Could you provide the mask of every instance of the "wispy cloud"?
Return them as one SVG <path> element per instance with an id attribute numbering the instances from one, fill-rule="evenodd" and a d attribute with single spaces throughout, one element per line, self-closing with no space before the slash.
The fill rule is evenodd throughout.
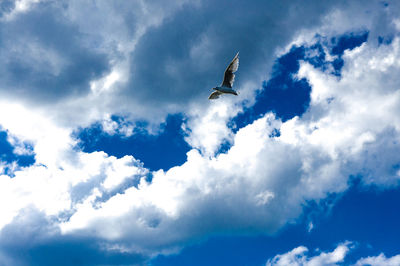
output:
<path id="1" fill-rule="evenodd" d="M 306 254 L 308 250 L 305 246 L 300 246 L 284 254 L 278 255 L 271 259 L 267 261 L 266 266 L 273 266 L 286 265 L 301 266 L 299 265 L 307 266 L 330 265 L 330 266 L 337 265 L 344 261 L 345 257 L 349 251 L 351 246 L 351 242 L 346 242 L 342 244 L 339 244 L 333 251 L 329 252 L 321 252 L 317 255 L 308 257 Z"/>

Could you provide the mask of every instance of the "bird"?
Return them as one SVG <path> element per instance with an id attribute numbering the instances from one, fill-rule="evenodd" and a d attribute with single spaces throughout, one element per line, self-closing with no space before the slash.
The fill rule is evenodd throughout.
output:
<path id="1" fill-rule="evenodd" d="M 210 95 L 208 99 L 212 100 L 213 99 L 218 99 L 221 94 L 232 94 L 237 96 L 239 94 L 234 90 L 232 88 L 234 82 L 235 76 L 234 72 L 235 73 L 238 69 L 239 65 L 239 52 L 238 52 L 226 69 L 224 74 L 224 78 L 222 84 L 219 86 L 212 88 L 215 91 L 210 94 Z"/>

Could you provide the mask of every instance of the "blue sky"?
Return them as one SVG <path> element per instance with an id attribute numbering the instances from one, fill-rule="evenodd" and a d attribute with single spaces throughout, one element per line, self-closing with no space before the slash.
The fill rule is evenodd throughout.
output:
<path id="1" fill-rule="evenodd" d="M 0 57 L 3 67 L 0 71 L 0 251 L 0 265 L 394 265 L 400 265 L 399 237 L 400 161 L 400 30 L 399 3 L 392 1 L 212 1 L 145 1 L 140 2 L 16 0 L 0 2 Z M 221 82 L 224 69 L 239 50 L 240 62 L 234 85 L 240 96 L 225 95 L 214 101 L 207 100 L 210 90 Z"/>

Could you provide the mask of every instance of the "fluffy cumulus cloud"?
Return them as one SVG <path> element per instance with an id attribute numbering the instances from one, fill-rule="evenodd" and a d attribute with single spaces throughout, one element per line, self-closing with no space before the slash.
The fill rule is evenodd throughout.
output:
<path id="1" fill-rule="evenodd" d="M 400 90 L 400 18 L 379 1 L 354 2 L 344 9 L 341 1 L 315 3 L 291 1 L 286 3 L 269 1 L 247 3 L 237 1 L 215 4 L 205 0 L 192 2 L 179 1 L 165 9 L 161 1 L 98 2 L 64 1 L 18 1 L 1 4 L 0 57 L 5 66 L 0 71 L 0 125 L 7 133 L 16 153 L 34 155 L 34 163 L 13 168 L 10 173 L 2 171 L 0 177 L 0 259 L 5 265 L 54 264 L 62 257 L 65 264 L 125 264 L 140 263 L 156 255 L 177 252 L 184 246 L 215 234 L 273 234 L 289 222 L 297 220 L 308 201 L 319 201 L 348 189 L 349 176 L 362 176 L 362 183 L 388 187 L 398 186 L 400 178 Z M 110 134 L 121 126 L 109 116 L 120 113 L 130 119 L 146 119 L 151 124 L 164 120 L 168 113 L 183 112 L 185 139 L 191 147 L 185 163 L 165 170 L 151 171 L 131 155 L 117 158 L 100 151 L 89 153 L 79 149 L 73 133 L 77 128 L 100 120 Z M 272 112 L 264 113 L 242 128 L 234 128 L 232 119 L 245 108 L 251 108 L 275 58 L 287 52 L 293 45 L 309 47 L 320 42 L 331 63 L 340 56 L 344 63 L 339 76 L 330 69 L 303 60 L 292 79 L 305 79 L 311 87 L 310 102 L 304 114 L 284 120 Z M 238 84 L 242 96 L 206 103 L 208 90 L 220 82 L 222 71 L 237 49 L 242 53 Z M 289 262 L 310 265 L 333 265 L 342 261 L 349 249 L 349 243 L 344 243 L 331 252 L 308 257 L 304 246 L 270 260 L 266 265 L 285 265 Z M 368 41 L 339 55 L 332 51 L 331 42 L 321 41 L 320 35 L 326 38 L 358 31 L 369 31 Z M 387 259 L 383 256 L 363 259 L 358 263 L 396 261 L 396 257 Z M 225 153 L 217 152 L 225 141 L 231 146 Z M 124 127 L 123 133 L 129 137 L 132 130 Z M 29 149 L 20 143 L 30 143 Z"/>

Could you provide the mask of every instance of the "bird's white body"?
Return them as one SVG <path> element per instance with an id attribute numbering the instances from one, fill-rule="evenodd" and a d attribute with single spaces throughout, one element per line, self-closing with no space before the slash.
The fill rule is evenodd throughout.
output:
<path id="1" fill-rule="evenodd" d="M 221 87 L 217 87 L 213 88 L 213 89 L 218 91 L 222 93 L 228 94 L 232 94 L 237 95 L 237 92 L 231 88 L 227 87 L 223 87 L 225 86 Z"/>

